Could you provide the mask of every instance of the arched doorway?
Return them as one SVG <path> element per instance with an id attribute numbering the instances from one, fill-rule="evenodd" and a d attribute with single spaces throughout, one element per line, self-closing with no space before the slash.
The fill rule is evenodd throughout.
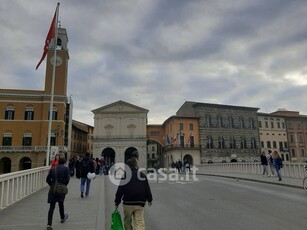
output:
<path id="1" fill-rule="evenodd" d="M 0 162 L 0 174 L 9 173 L 11 172 L 11 159 L 7 157 L 5 157 L 1 159 Z"/>
<path id="2" fill-rule="evenodd" d="M 31 169 L 32 167 L 32 162 L 30 158 L 26 157 L 25 157 L 21 159 L 20 162 L 20 167 L 19 165 L 20 170 L 24 170 Z"/>
<path id="3" fill-rule="evenodd" d="M 102 151 L 101 156 L 102 157 L 103 157 L 105 161 L 106 164 L 109 165 L 114 163 L 115 161 L 115 151 L 111 148 L 106 148 Z"/>
<path id="4" fill-rule="evenodd" d="M 125 162 L 126 164 L 127 160 L 131 159 L 132 157 L 136 157 L 138 160 L 139 156 L 137 152 L 137 149 L 133 147 L 128 147 L 130 148 L 126 149 L 125 154 Z"/>
<path id="5" fill-rule="evenodd" d="M 183 158 L 183 162 L 187 162 L 191 165 L 193 165 L 193 157 L 189 154 L 185 155 Z"/>
<path id="6" fill-rule="evenodd" d="M 235 159 L 233 159 L 229 162 L 233 163 L 237 163 L 238 161 Z"/>

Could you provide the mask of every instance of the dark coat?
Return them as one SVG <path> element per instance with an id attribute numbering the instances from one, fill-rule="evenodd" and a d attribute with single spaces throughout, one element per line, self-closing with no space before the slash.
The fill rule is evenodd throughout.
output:
<path id="1" fill-rule="evenodd" d="M 261 157 L 261 164 L 264 165 L 268 165 L 268 161 L 266 156 L 265 155 L 261 155 L 260 159 Z"/>
<path id="2" fill-rule="evenodd" d="M 127 184 L 123 185 L 119 185 L 119 186 L 116 193 L 115 204 L 118 205 L 121 203 L 121 199 L 123 199 L 123 204 L 130 205 L 138 205 L 143 206 L 147 203 L 145 201 L 152 202 L 153 199 L 151 191 L 146 175 L 143 173 L 133 169 L 132 171 L 132 175 L 130 180 Z M 139 175 L 141 179 L 139 179 L 138 174 L 139 172 Z"/>
<path id="3" fill-rule="evenodd" d="M 70 178 L 69 171 L 68 167 L 67 167 L 62 164 L 60 164 L 56 167 L 54 167 L 50 169 L 48 175 L 46 179 L 46 181 L 50 187 L 48 194 L 48 203 L 55 202 L 63 202 L 65 199 L 65 197 L 67 195 L 63 194 L 53 193 L 53 186 L 55 182 L 55 170 L 58 170 L 56 171 L 57 175 L 57 181 L 62 184 L 68 185 Z"/>

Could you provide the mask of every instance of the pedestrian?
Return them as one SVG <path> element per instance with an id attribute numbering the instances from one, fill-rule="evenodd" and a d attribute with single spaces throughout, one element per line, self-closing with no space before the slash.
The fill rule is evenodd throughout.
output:
<path id="1" fill-rule="evenodd" d="M 272 151 L 270 150 L 268 150 L 268 154 L 266 155 L 268 160 L 268 163 L 270 170 L 271 175 L 274 176 L 275 175 L 274 171 L 275 169 L 273 165 Z"/>
<path id="2" fill-rule="evenodd" d="M 75 160 L 72 156 L 69 161 L 68 167 L 69 167 L 70 172 L 70 176 L 73 177 L 75 173 L 74 166 L 75 168 Z"/>
<path id="3" fill-rule="evenodd" d="M 280 169 L 283 167 L 282 160 L 278 152 L 275 150 L 274 152 L 273 150 L 272 156 L 273 160 L 273 164 L 275 168 L 277 176 L 279 179 L 280 182 L 282 179 L 280 172 Z"/>
<path id="4" fill-rule="evenodd" d="M 264 151 L 263 151 L 260 157 L 261 161 L 261 164 L 263 168 L 263 177 L 267 176 L 265 175 L 269 176 L 268 167 L 268 161 Z"/>
<path id="5" fill-rule="evenodd" d="M 131 178 L 128 183 L 123 185 L 119 184 L 116 194 L 115 203 L 116 209 L 123 199 L 124 219 L 124 229 L 127 230 L 145 230 L 144 211 L 144 207 L 147 201 L 149 206 L 151 206 L 153 200 L 151 191 L 146 175 L 142 172 L 138 170 L 138 163 L 137 159 L 133 157 L 127 161 L 127 164 L 131 170 Z"/>
<path id="6" fill-rule="evenodd" d="M 53 187 L 55 183 L 56 179 L 59 183 L 66 185 L 67 186 L 69 182 L 70 178 L 69 171 L 68 167 L 65 166 L 66 160 L 65 158 L 60 157 L 58 161 L 58 165 L 54 167 L 50 170 L 46 179 L 46 181 L 50 187 L 48 194 L 48 203 L 50 203 L 49 211 L 48 212 L 48 217 L 47 230 L 52 230 L 52 225 L 53 215 L 56 203 L 58 202 L 59 210 L 61 221 L 61 223 L 64 223 L 68 217 L 68 214 L 64 212 L 64 206 L 65 194 L 61 194 L 53 192 Z"/>
<path id="7" fill-rule="evenodd" d="M 58 161 L 60 157 L 60 154 L 57 153 L 51 163 L 51 168 L 57 166 L 58 165 Z"/>
<path id="8" fill-rule="evenodd" d="M 90 153 L 86 152 L 85 157 L 79 162 L 78 167 L 78 175 L 80 178 L 80 184 L 81 198 L 87 197 L 89 196 L 91 180 L 87 176 L 89 172 L 92 173 L 96 172 L 95 171 L 95 169 L 93 161 L 90 157 Z"/>

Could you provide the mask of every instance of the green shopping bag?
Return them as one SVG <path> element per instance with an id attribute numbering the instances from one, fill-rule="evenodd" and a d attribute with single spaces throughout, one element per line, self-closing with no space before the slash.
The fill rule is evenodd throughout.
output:
<path id="1" fill-rule="evenodd" d="M 116 208 L 115 210 L 112 214 L 112 219 L 111 230 L 124 230 L 121 217 L 120 213 Z"/>

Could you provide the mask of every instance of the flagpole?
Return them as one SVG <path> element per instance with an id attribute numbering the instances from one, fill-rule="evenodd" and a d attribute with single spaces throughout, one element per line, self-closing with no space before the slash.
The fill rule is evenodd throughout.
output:
<path id="1" fill-rule="evenodd" d="M 50 157 L 51 139 L 51 134 L 52 122 L 53 116 L 52 118 L 53 112 L 54 94 L 55 77 L 56 65 L 56 54 L 58 31 L 58 23 L 59 7 L 60 3 L 57 3 L 56 14 L 55 29 L 54 44 L 53 42 L 54 48 L 54 55 L 53 62 L 52 79 L 51 92 L 50 101 L 49 114 L 48 131 L 47 149 L 46 158 L 46 165 L 49 166 L 50 162 Z"/>

